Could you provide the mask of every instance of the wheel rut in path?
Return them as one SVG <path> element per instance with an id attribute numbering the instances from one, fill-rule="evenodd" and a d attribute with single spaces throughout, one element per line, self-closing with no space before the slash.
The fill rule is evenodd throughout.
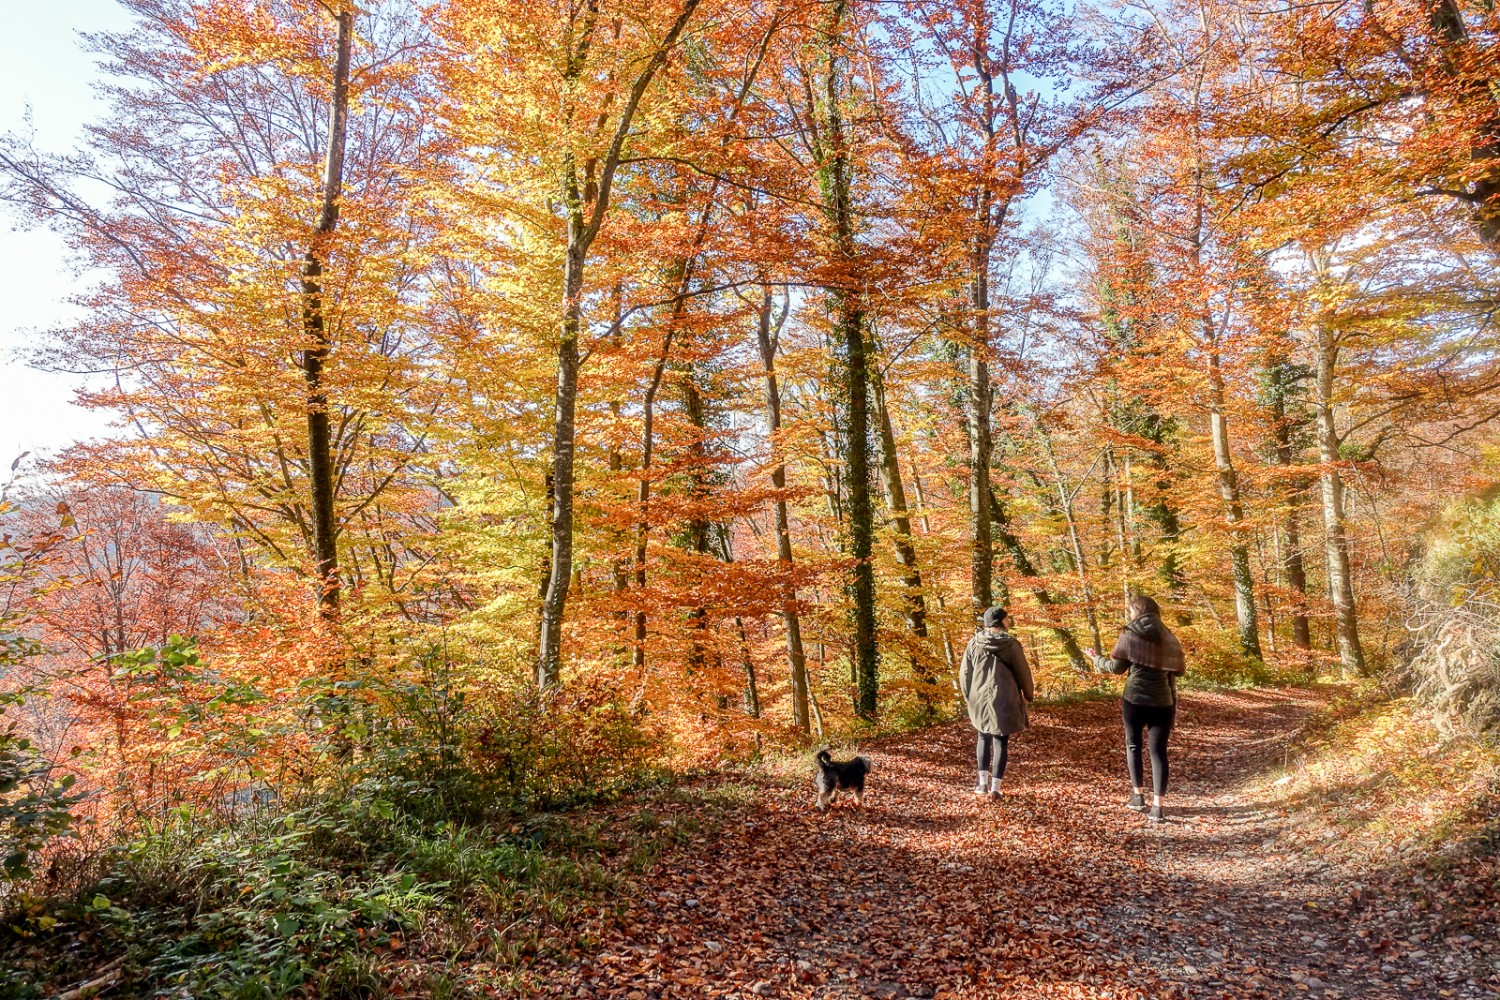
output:
<path id="1" fill-rule="evenodd" d="M 1004 796 L 998 801 L 973 796 L 973 735 L 965 723 L 948 724 L 877 741 L 860 749 L 875 761 L 864 810 L 843 805 L 815 814 L 810 780 L 795 787 L 756 783 L 757 801 L 701 850 L 678 852 L 647 878 L 622 919 L 607 930 L 599 947 L 574 961 L 544 960 L 528 972 L 525 995 L 655 1000 L 682 997 L 889 998 L 924 997 L 1491 997 L 1475 947 L 1381 956 L 1356 932 L 1350 908 L 1389 905 L 1348 894 L 1354 874 L 1277 847 L 1285 817 L 1235 791 L 1248 777 L 1283 763 L 1289 742 L 1334 691 L 1279 689 L 1185 695 L 1173 741 L 1168 823 L 1152 824 L 1127 808 L 1118 702 L 1100 701 L 1032 710 L 1032 728 L 1013 740 Z"/>

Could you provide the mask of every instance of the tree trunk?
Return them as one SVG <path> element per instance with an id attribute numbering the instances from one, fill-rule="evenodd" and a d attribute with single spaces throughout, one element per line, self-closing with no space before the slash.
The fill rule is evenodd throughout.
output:
<path id="1" fill-rule="evenodd" d="M 971 557 L 971 597 L 973 613 L 980 616 L 993 602 L 993 545 L 989 482 L 992 456 L 991 387 L 987 358 L 988 342 L 988 275 L 981 273 L 972 280 L 976 336 L 970 350 L 967 419 L 969 442 Z"/>
<path id="2" fill-rule="evenodd" d="M 335 230 L 339 217 L 346 144 L 354 11 L 348 8 L 336 15 L 337 32 L 332 94 L 330 103 L 328 146 L 325 160 L 320 211 L 301 271 L 302 319 L 305 344 L 301 359 L 307 391 L 308 468 L 314 551 L 319 588 L 320 613 L 326 618 L 337 617 L 341 594 L 337 553 L 337 528 L 334 509 L 336 472 L 332 455 L 331 426 L 323 374 L 329 355 L 330 343 L 325 314 L 322 280 L 328 251 L 328 238 Z"/>
<path id="3" fill-rule="evenodd" d="M 854 234 L 854 207 L 852 201 L 852 162 L 842 117 L 844 90 L 842 47 L 847 0 L 834 0 L 827 40 L 827 63 L 823 89 L 827 147 L 820 177 L 827 218 L 833 224 L 833 251 L 843 270 L 840 285 L 832 290 L 835 342 L 843 357 L 844 393 L 847 409 L 845 476 L 848 501 L 847 535 L 849 553 L 854 562 L 849 587 L 852 604 L 853 671 L 857 690 L 854 709 L 861 718 L 873 718 L 878 708 L 878 660 L 875 605 L 875 586 L 872 562 L 873 508 L 870 496 L 869 377 L 866 321 L 861 300 L 863 292 L 854 286 L 860 254 Z"/>
<path id="4" fill-rule="evenodd" d="M 1307 650 L 1311 648 L 1310 624 L 1307 602 L 1305 569 L 1300 537 L 1300 509 L 1306 486 L 1301 480 L 1292 482 L 1288 508 L 1282 519 L 1281 532 L 1285 544 L 1281 559 L 1283 576 L 1289 589 L 1294 593 L 1293 620 L 1293 638 L 1296 649 Z M 1286 407 L 1285 391 L 1278 386 L 1273 413 L 1276 419 L 1275 432 L 1275 452 L 1278 464 L 1289 470 L 1298 465 L 1292 442 L 1292 429 Z"/>
<path id="5" fill-rule="evenodd" d="M 707 461 L 707 450 L 703 442 L 707 432 L 706 414 L 702 396 L 694 380 L 694 372 L 689 364 L 683 386 L 685 411 L 698 434 L 688 449 L 692 457 L 690 478 L 693 499 L 701 504 L 707 497 L 711 489 L 704 468 Z M 698 602 L 688 612 L 691 635 L 688 663 L 690 669 L 699 669 L 704 665 L 705 659 L 703 637 L 707 628 L 707 609 Z M 710 538 L 714 525 L 698 510 L 690 516 L 688 526 L 689 550 L 701 556 L 710 553 Z"/>
<path id="6" fill-rule="evenodd" d="M 619 430 L 623 412 L 623 401 L 617 396 L 610 400 L 609 406 L 613 424 L 608 462 L 611 473 L 617 475 L 624 470 L 624 458 L 622 449 L 615 435 Z M 628 591 L 630 576 L 630 561 L 623 551 L 618 551 L 612 562 L 613 587 L 616 594 L 621 597 Z M 614 310 L 612 344 L 617 351 L 623 346 L 623 284 L 617 280 L 612 295 Z M 628 611 L 622 608 L 617 613 L 621 621 L 621 629 L 623 634 L 624 623 L 629 617 Z M 623 549 L 628 539 L 627 531 L 622 530 L 617 544 Z"/>
<path id="7" fill-rule="evenodd" d="M 1012 531 L 1008 515 L 1004 507 L 991 495 L 988 499 L 988 506 L 992 514 L 996 533 L 1002 546 L 1009 555 L 1019 574 L 1034 582 L 1038 576 L 1036 569 L 1020 540 Z M 1068 627 L 1049 623 L 1048 627 L 1060 642 L 1073 668 L 1081 670 L 1087 669 L 1086 660 L 1074 634 Z M 1029 586 L 1030 591 L 1041 606 L 1051 609 L 1059 603 L 1041 583 L 1032 582 Z"/>
<path id="8" fill-rule="evenodd" d="M 857 688 L 856 711 L 863 718 L 871 718 L 876 714 L 878 703 L 878 667 L 876 633 L 875 588 L 872 559 L 873 513 L 870 491 L 867 358 L 863 312 L 841 292 L 838 305 L 840 334 L 846 356 L 846 391 L 849 413 L 846 463 L 849 503 L 848 531 L 850 556 L 855 561 L 850 589 L 853 602 L 854 662 Z"/>
<path id="9" fill-rule="evenodd" d="M 676 328 L 675 317 L 663 338 L 662 349 L 654 366 L 652 376 L 643 400 L 641 468 L 638 480 L 637 503 L 638 515 L 634 567 L 634 575 L 638 601 L 644 601 L 644 591 L 647 580 L 646 568 L 647 544 L 650 525 L 648 514 L 651 493 L 650 474 L 654 459 L 654 404 L 670 354 Z M 647 615 L 643 608 L 638 607 L 634 615 L 634 638 L 631 663 L 638 670 L 644 670 L 647 633 Z"/>
<path id="10" fill-rule="evenodd" d="M 945 661 L 949 669 L 954 669 L 957 664 L 957 658 L 950 632 L 941 614 L 945 608 L 943 596 L 939 592 L 936 596 L 936 602 L 940 615 L 939 620 L 939 629 L 944 651 Z M 912 468 L 912 479 L 924 535 L 930 534 L 931 530 L 920 472 L 913 461 Z"/>
<path id="11" fill-rule="evenodd" d="M 561 679 L 561 631 L 568 589 L 572 576 L 576 399 L 579 363 L 578 335 L 581 324 L 581 298 L 586 251 L 580 210 L 570 215 L 564 281 L 565 289 L 563 327 L 557 350 L 558 366 L 553 445 L 553 481 L 552 552 L 543 606 L 536 680 L 539 689 L 554 687 Z"/>
<path id="12" fill-rule="evenodd" d="M 1288 586 L 1296 594 L 1293 612 L 1293 637 L 1296 648 L 1303 650 L 1311 650 L 1310 620 L 1308 615 L 1306 575 L 1300 537 L 1300 514 L 1294 509 L 1287 513 L 1282 526 L 1286 549 L 1283 562 L 1283 569 Z"/>
<path id="13" fill-rule="evenodd" d="M 1225 505 L 1226 519 L 1231 535 L 1230 554 L 1235 596 L 1239 643 L 1244 654 L 1255 659 L 1262 659 L 1249 550 L 1241 527 L 1244 517 L 1237 476 L 1233 463 L 1225 411 L 1226 392 L 1217 349 L 1210 346 L 1208 353 L 1210 399 L 1210 428 L 1220 493 Z M 1214 341 L 1211 330 L 1207 336 L 1210 345 Z"/>
<path id="14" fill-rule="evenodd" d="M 582 321 L 582 295 L 588 250 L 603 224 L 610 202 L 613 181 L 639 105 L 656 73 L 660 70 L 701 0 L 684 0 L 682 11 L 631 84 L 605 157 L 597 165 L 599 172 L 597 183 L 590 169 L 587 191 L 580 184 L 578 165 L 572 152 L 563 153 L 561 174 L 563 203 L 567 216 L 567 228 L 560 337 L 557 354 L 558 366 L 552 463 L 555 496 L 552 521 L 552 555 L 544 593 L 535 677 L 539 690 L 556 686 L 561 678 L 561 636 L 568 589 L 572 578 L 575 440 L 578 369 L 580 361 L 578 338 Z M 584 76 L 598 9 L 596 4 L 586 7 L 578 43 L 570 44 L 564 78 L 570 85 Z M 572 129 L 573 108 L 566 109 L 565 127 Z M 593 200 L 586 217 L 585 194 Z"/>
<path id="15" fill-rule="evenodd" d="M 925 639 L 928 635 L 922 579 L 915 552 L 910 518 L 900 471 L 893 428 L 884 392 L 883 380 L 877 377 L 873 385 L 879 425 L 878 429 L 881 448 L 881 478 L 887 504 L 891 512 L 895 534 L 893 545 L 898 563 L 901 567 L 905 590 L 904 601 L 909 627 L 914 636 Z M 924 678 L 929 673 L 914 660 L 913 665 Z"/>
<path id="16" fill-rule="evenodd" d="M 744 703 L 745 710 L 748 716 L 755 719 L 760 719 L 762 710 L 755 665 L 750 655 L 746 633 L 742 618 L 736 615 L 735 622 L 739 640 L 743 672 L 745 676 Z"/>
<path id="17" fill-rule="evenodd" d="M 791 686 L 793 725 L 804 734 L 810 731 L 808 676 L 794 589 L 783 596 L 782 607 Z M 765 386 L 769 434 L 773 450 L 777 449 L 781 426 L 780 396 L 775 367 L 776 344 L 772 332 L 772 298 L 769 284 L 763 284 L 759 320 L 757 328 L 759 349 L 764 368 Z M 788 510 L 785 498 L 786 480 L 784 463 L 778 460 L 771 470 L 771 480 L 778 492 L 774 507 L 778 563 L 783 576 L 789 576 L 793 567 L 793 554 L 790 541 Z"/>
<path id="18" fill-rule="evenodd" d="M 1438 0 L 1429 7 L 1428 15 L 1434 40 L 1443 53 L 1439 66 L 1464 96 L 1461 106 L 1475 115 L 1475 125 L 1469 145 L 1469 188 L 1460 198 L 1470 210 L 1473 223 L 1480 238 L 1493 253 L 1500 254 L 1500 111 L 1496 110 L 1497 77 L 1493 68 L 1496 64 L 1493 42 L 1476 44 L 1468 29 L 1462 4 L 1457 0 Z M 1492 30 L 1481 35 L 1493 39 Z M 1484 6 L 1492 15 L 1493 4 Z M 1478 73 L 1469 67 L 1482 67 Z"/>
<path id="19" fill-rule="evenodd" d="M 1341 443 L 1334 417 L 1334 384 L 1338 351 L 1333 332 L 1325 322 L 1317 322 L 1317 384 L 1316 417 L 1329 596 L 1334 607 L 1337 642 L 1343 669 L 1349 673 L 1364 674 L 1366 666 L 1359 633 L 1346 530 L 1339 448 Z"/>
<path id="20" fill-rule="evenodd" d="M 1096 615 L 1093 605 L 1093 594 L 1088 579 L 1086 558 L 1076 516 L 1073 492 L 1069 489 L 1057 460 L 1050 435 L 1039 418 L 1033 415 L 1033 424 L 1042 441 L 1053 475 L 1059 500 L 1059 508 L 1064 517 L 1068 530 L 1074 568 L 1078 576 L 1086 618 L 1094 648 L 1100 648 L 1102 644 Z M 1092 464 L 1085 474 L 1085 480 L 1092 472 Z"/>

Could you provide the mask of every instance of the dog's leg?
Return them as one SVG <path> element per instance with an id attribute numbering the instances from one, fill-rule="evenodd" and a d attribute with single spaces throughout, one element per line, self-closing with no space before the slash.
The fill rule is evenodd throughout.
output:
<path id="1" fill-rule="evenodd" d="M 856 807 L 863 807 L 863 797 L 864 793 L 863 789 L 857 789 L 854 793 L 854 798 Z"/>
<path id="2" fill-rule="evenodd" d="M 828 794 L 820 791 L 816 800 L 814 808 L 818 810 L 823 810 L 827 808 L 828 802 Z"/>

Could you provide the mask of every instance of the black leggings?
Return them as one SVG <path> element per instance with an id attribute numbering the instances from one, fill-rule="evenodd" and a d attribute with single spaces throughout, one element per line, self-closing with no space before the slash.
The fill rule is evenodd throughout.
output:
<path id="1" fill-rule="evenodd" d="M 1175 721 L 1175 705 L 1162 707 L 1137 705 L 1128 701 L 1122 701 L 1122 712 L 1126 738 L 1126 757 L 1132 788 L 1143 788 L 1142 734 L 1146 732 L 1152 769 L 1152 785 L 1155 796 L 1166 795 L 1169 772 L 1167 753 L 1168 740 Z"/>
<path id="2" fill-rule="evenodd" d="M 1003 778 L 1008 760 L 1008 735 L 994 735 L 978 732 L 976 743 L 976 759 L 979 772 L 989 771 L 995 780 Z M 997 743 L 999 752 L 994 752 L 992 748 Z"/>

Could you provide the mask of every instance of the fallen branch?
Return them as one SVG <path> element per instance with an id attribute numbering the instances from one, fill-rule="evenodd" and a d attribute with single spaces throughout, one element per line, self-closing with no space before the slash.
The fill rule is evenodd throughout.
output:
<path id="1" fill-rule="evenodd" d="M 57 995 L 53 1000 L 84 1000 L 95 995 L 111 986 L 119 979 L 125 960 L 123 956 L 103 967 L 100 971 L 101 975 L 86 983 Z"/>

